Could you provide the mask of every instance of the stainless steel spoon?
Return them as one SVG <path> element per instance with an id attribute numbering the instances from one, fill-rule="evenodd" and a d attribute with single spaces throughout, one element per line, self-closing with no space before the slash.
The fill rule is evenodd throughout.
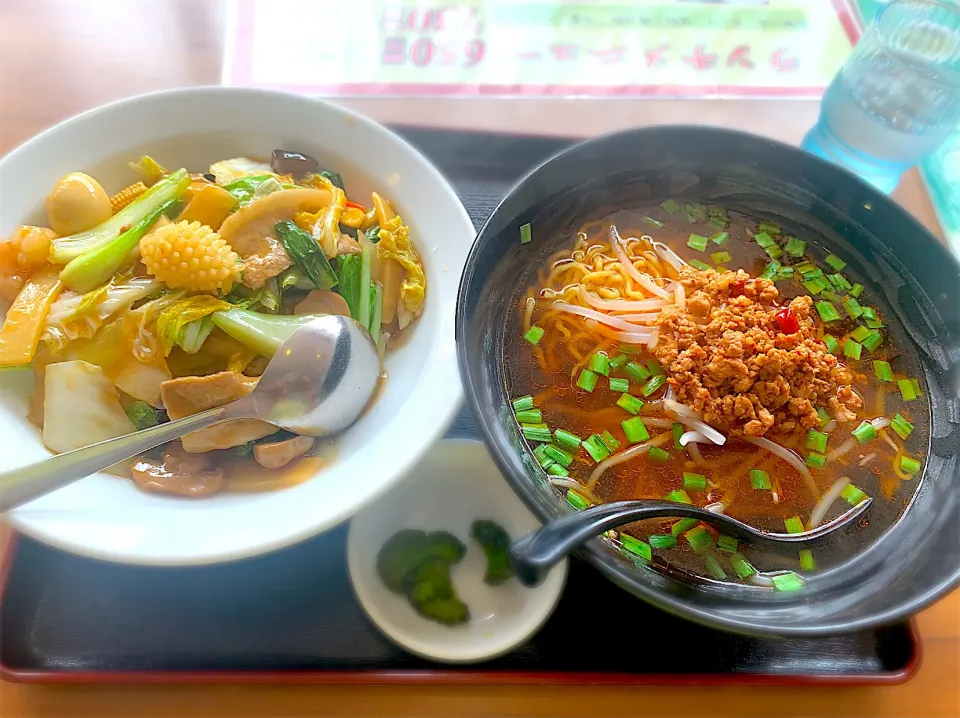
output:
<path id="1" fill-rule="evenodd" d="M 187 434 L 221 422 L 239 419 L 261 419 L 278 427 L 300 434 L 319 437 L 340 432 L 356 421 L 376 391 L 381 372 L 379 355 L 370 334 L 351 318 L 329 315 L 305 324 L 283 343 L 269 363 L 254 391 L 239 400 L 190 416 L 62 454 L 31 465 L 0 473 L 0 512 L 16 507 L 107 467 Z"/>
<path id="2" fill-rule="evenodd" d="M 518 578 L 524 585 L 535 586 L 542 582 L 552 566 L 588 540 L 612 528 L 643 519 L 675 517 L 698 519 L 739 540 L 760 547 L 781 551 L 787 549 L 792 552 L 822 544 L 835 532 L 841 530 L 857 520 L 873 502 L 869 497 L 831 521 L 808 531 L 795 534 L 766 532 L 731 517 L 677 502 L 654 500 L 621 501 L 598 505 L 563 517 L 547 524 L 542 528 L 517 540 L 511 545 L 510 554 Z"/>

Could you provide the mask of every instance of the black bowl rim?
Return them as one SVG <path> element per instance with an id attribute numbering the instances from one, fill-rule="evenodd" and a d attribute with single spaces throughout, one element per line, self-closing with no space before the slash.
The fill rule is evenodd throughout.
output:
<path id="1" fill-rule="evenodd" d="M 535 489 L 514 476 L 499 448 L 490 425 L 482 413 L 474 382 L 466 368 L 469 364 L 466 339 L 465 292 L 473 281 L 484 235 L 503 206 L 531 179 L 560 158 L 596 143 L 665 131 L 710 133 L 715 135 L 718 142 L 735 139 L 765 142 L 790 152 L 803 152 L 799 147 L 763 136 L 728 128 L 702 125 L 673 124 L 638 127 L 606 133 L 582 140 L 556 153 L 533 168 L 514 184 L 499 202 L 479 230 L 466 260 L 458 291 L 455 325 L 458 364 L 465 397 L 479 431 L 499 470 L 524 503 L 541 522 L 553 519 L 544 515 L 534 497 Z M 659 608 L 713 628 L 745 634 L 772 634 L 766 628 L 759 629 L 752 621 L 728 618 L 673 599 L 634 579 L 629 572 L 606 560 L 596 541 L 590 541 L 575 553 L 622 589 Z M 864 618 L 810 627 L 784 627 L 775 634 L 786 637 L 807 637 L 866 630 L 908 618 L 960 585 L 960 563 L 954 573 L 934 588 L 892 610 Z M 891 203 L 902 213 L 929 246 L 925 251 L 939 252 L 941 260 L 953 265 L 960 277 L 960 260 L 906 209 L 867 183 L 851 171 L 805 152 L 806 159 L 838 174 L 843 181 L 858 183 L 881 201 Z"/>

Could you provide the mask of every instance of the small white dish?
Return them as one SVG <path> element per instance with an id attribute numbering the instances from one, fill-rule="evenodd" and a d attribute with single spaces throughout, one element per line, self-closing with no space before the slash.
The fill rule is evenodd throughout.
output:
<path id="1" fill-rule="evenodd" d="M 532 515 L 506 483 L 481 442 L 462 440 L 448 440 L 437 443 L 399 486 L 363 510 L 351 522 L 347 543 L 348 565 L 353 587 L 360 603 L 370 619 L 388 637 L 407 651 L 432 660 L 454 663 L 476 662 L 496 657 L 523 643 L 541 627 L 556 607 L 565 583 L 568 567 L 566 560 L 554 567 L 540 587 L 525 588 L 515 578 L 496 588 L 483 583 L 486 560 L 480 545 L 468 535 L 475 519 L 492 519 L 501 525 L 514 539 L 540 527 L 539 521 Z M 472 619 L 462 626 L 448 627 L 418 616 L 405 597 L 386 589 L 375 569 L 379 549 L 397 531 L 410 528 L 428 531 L 446 530 L 455 535 L 468 546 L 463 560 L 452 568 L 451 574 L 457 594 L 469 607 Z"/>
<path id="2" fill-rule="evenodd" d="M 222 493 L 199 501 L 148 493 L 105 473 L 95 474 L 0 517 L 22 533 L 61 549 L 99 559 L 150 565 L 190 565 L 235 560 L 286 547 L 342 522 L 374 498 L 388 491 L 441 435 L 458 408 L 461 395 L 454 341 L 454 318 L 459 278 L 476 230 L 456 194 L 440 173 L 411 145 L 379 124 L 336 105 L 287 93 L 229 87 L 198 87 L 156 93 L 119 101 L 71 118 L 38 135 L 0 160 L 0 237 L 7 237 L 19 223 L 43 223 L 43 199 L 60 176 L 71 171 L 85 171 L 98 178 L 110 193 L 132 182 L 128 163 L 146 152 L 167 165 L 201 171 L 217 160 L 237 156 L 268 157 L 275 147 L 305 152 L 341 174 L 353 197 L 368 196 L 377 188 L 397 205 L 423 258 L 427 279 L 425 311 L 402 344 L 384 359 L 388 377 L 376 401 L 358 422 L 338 437 L 335 459 L 309 480 L 283 490 L 255 493 Z M 50 457 L 38 429 L 26 420 L 33 372 L 5 372 L 0 382 L 0 472 Z"/>

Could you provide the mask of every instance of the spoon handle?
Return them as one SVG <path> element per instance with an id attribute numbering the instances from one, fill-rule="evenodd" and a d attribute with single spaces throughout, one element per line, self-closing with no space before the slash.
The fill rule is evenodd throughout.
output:
<path id="1" fill-rule="evenodd" d="M 39 462 L 0 473 L 0 512 L 9 510 L 117 463 L 191 432 L 199 430 L 229 418 L 235 418 L 235 414 L 227 411 L 229 404 L 180 419 L 61 454 Z"/>
<path id="2" fill-rule="evenodd" d="M 796 534 L 767 533 L 733 518 L 676 502 L 649 500 L 615 502 L 597 505 L 550 522 L 542 528 L 515 541 L 510 548 L 511 559 L 519 580 L 527 586 L 538 585 L 546 576 L 552 566 L 588 540 L 610 529 L 639 520 L 657 518 L 694 518 L 712 525 L 733 538 L 775 550 L 796 550 L 809 547 L 827 540 L 829 535 L 855 521 L 872 503 L 872 499 L 867 499 L 833 520 L 814 529 Z"/>

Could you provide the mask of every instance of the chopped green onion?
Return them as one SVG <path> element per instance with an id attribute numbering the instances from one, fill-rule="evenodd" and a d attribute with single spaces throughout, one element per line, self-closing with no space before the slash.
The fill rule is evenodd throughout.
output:
<path id="1" fill-rule="evenodd" d="M 840 295 L 833 291 L 832 290 L 824 289 L 821 294 L 821 297 L 833 303 L 842 303 L 843 299 Z"/>
<path id="2" fill-rule="evenodd" d="M 544 330 L 540 327 L 533 325 L 524 335 L 524 339 L 533 345 L 536 345 L 544 335 Z"/>
<path id="3" fill-rule="evenodd" d="M 568 468 L 573 460 L 573 455 L 566 451 L 554 445 L 547 445 L 543 451 L 544 454 L 566 468 Z"/>
<path id="4" fill-rule="evenodd" d="M 722 580 L 728 577 L 726 573 L 718 561 L 714 556 L 708 555 L 703 558 L 708 572 L 715 580 Z"/>
<path id="5" fill-rule="evenodd" d="M 825 467 L 826 458 L 824 454 L 820 453 L 812 452 L 807 455 L 806 464 L 811 467 L 816 469 L 821 470 Z"/>
<path id="6" fill-rule="evenodd" d="M 531 226 L 528 222 L 520 227 L 520 244 L 527 244 L 531 242 L 532 238 Z"/>
<path id="7" fill-rule="evenodd" d="M 914 425 L 901 415 L 898 412 L 893 418 L 890 425 L 893 430 L 904 440 L 908 439 L 914 429 Z"/>
<path id="8" fill-rule="evenodd" d="M 792 572 L 788 572 L 780 575 L 773 576 L 772 578 L 774 589 L 783 592 L 789 592 L 802 589 L 804 585 L 803 579 L 798 575 Z"/>
<path id="9" fill-rule="evenodd" d="M 863 310 L 856 298 L 850 297 L 843 302 L 843 305 L 849 316 L 854 319 L 858 318 L 863 314 Z"/>
<path id="10" fill-rule="evenodd" d="M 528 424 L 538 424 L 543 421 L 541 409 L 531 409 L 518 412 L 516 412 L 516 418 L 519 423 Z"/>
<path id="11" fill-rule="evenodd" d="M 625 354 L 638 354 L 642 352 L 644 348 L 640 346 L 627 344 L 621 344 L 617 347 L 619 351 Z"/>
<path id="12" fill-rule="evenodd" d="M 922 392 L 919 383 L 918 379 L 914 378 L 910 378 L 909 380 L 917 397 L 922 396 Z"/>
<path id="13" fill-rule="evenodd" d="M 612 391 L 624 393 L 629 392 L 629 380 L 624 378 L 609 378 L 609 389 Z"/>
<path id="14" fill-rule="evenodd" d="M 899 467 L 901 471 L 912 476 L 920 470 L 921 466 L 921 462 L 905 455 L 901 455 L 899 463 Z"/>
<path id="15" fill-rule="evenodd" d="M 717 217 L 712 217 L 708 220 L 707 224 L 716 229 L 720 230 L 724 229 L 726 225 L 726 221 L 724 219 Z"/>
<path id="16" fill-rule="evenodd" d="M 529 395 L 517 398 L 512 401 L 512 404 L 514 411 L 522 411 L 534 408 L 533 396 Z"/>
<path id="17" fill-rule="evenodd" d="M 808 431 L 806 443 L 806 447 L 820 453 L 825 453 L 828 440 L 828 434 L 812 429 Z"/>
<path id="18" fill-rule="evenodd" d="M 770 258 L 774 260 L 780 258 L 783 254 L 783 250 L 778 246 L 774 245 L 765 248 L 765 251 Z"/>
<path id="19" fill-rule="evenodd" d="M 599 352 L 592 355 L 589 360 L 588 367 L 591 371 L 604 376 L 609 376 L 609 357 L 604 353 L 599 353 Z"/>
<path id="20" fill-rule="evenodd" d="M 666 382 L 666 375 L 659 374 L 651 377 L 641 391 L 644 397 L 648 397 L 662 387 Z"/>
<path id="21" fill-rule="evenodd" d="M 706 217 L 702 205 L 694 203 L 685 203 L 681 207 L 686 220 L 692 223 L 701 221 Z"/>
<path id="22" fill-rule="evenodd" d="M 818 416 L 820 420 L 820 429 L 824 428 L 831 420 L 830 415 L 821 407 L 817 407 L 816 411 Z"/>
<path id="23" fill-rule="evenodd" d="M 784 522 L 786 529 L 789 534 L 796 534 L 804 532 L 804 527 L 802 519 L 798 516 L 793 516 L 786 519 Z"/>
<path id="24" fill-rule="evenodd" d="M 652 446 L 648 449 L 647 454 L 648 458 L 659 463 L 667 463 L 670 459 L 670 453 L 658 447 Z"/>
<path id="25" fill-rule="evenodd" d="M 808 272 L 810 272 L 816 269 L 816 265 L 806 258 L 805 260 L 795 265 L 797 271 L 801 273 L 802 275 Z"/>
<path id="26" fill-rule="evenodd" d="M 585 368 L 581 372 L 577 380 L 577 387 L 586 391 L 592 393 L 598 381 L 598 375 L 592 371 Z"/>
<path id="27" fill-rule="evenodd" d="M 741 579 L 745 579 L 757 573 L 757 571 L 740 553 L 734 553 L 730 558 L 730 562 L 736 573 Z"/>
<path id="28" fill-rule="evenodd" d="M 754 235 L 754 239 L 760 247 L 765 249 L 772 246 L 776 245 L 776 241 L 770 237 L 771 236 L 764 232 L 759 232 Z"/>
<path id="29" fill-rule="evenodd" d="M 553 437 L 549 429 L 546 425 L 532 424 L 522 424 L 521 430 L 525 438 L 531 441 L 546 442 L 551 442 Z"/>
<path id="30" fill-rule="evenodd" d="M 717 542 L 717 549 L 721 551 L 733 554 L 737 552 L 738 546 L 738 541 L 736 538 L 726 535 L 719 535 Z"/>
<path id="31" fill-rule="evenodd" d="M 660 549 L 668 549 L 676 546 L 676 539 L 673 535 L 665 534 L 653 534 L 648 536 L 649 545 L 653 548 Z"/>
<path id="32" fill-rule="evenodd" d="M 839 346 L 837 339 L 833 336 L 828 334 L 824 334 L 823 341 L 829 353 L 834 353 L 838 350 Z"/>
<path id="33" fill-rule="evenodd" d="M 770 490 L 772 486 L 768 472 L 758 469 L 753 469 L 749 471 L 749 476 L 752 489 L 757 490 Z"/>
<path id="34" fill-rule="evenodd" d="M 757 226 L 758 232 L 766 233 L 770 235 L 777 236 L 781 235 L 781 227 L 775 223 L 767 221 L 762 221 Z"/>
<path id="35" fill-rule="evenodd" d="M 678 203 L 672 199 L 669 199 L 661 203 L 661 208 L 669 214 L 673 214 L 677 212 L 680 208 Z"/>
<path id="36" fill-rule="evenodd" d="M 715 205 L 707 205 L 707 208 L 706 208 L 708 216 L 726 219 L 727 215 L 726 210 L 722 207 Z"/>
<path id="37" fill-rule="evenodd" d="M 919 395 L 910 379 L 899 379 L 897 383 L 903 399 L 906 401 L 911 401 L 916 399 Z"/>
<path id="38" fill-rule="evenodd" d="M 801 274 L 805 280 L 810 280 L 821 279 L 825 276 L 822 270 L 814 265 L 808 263 L 799 264 Z"/>
<path id="39" fill-rule="evenodd" d="M 598 462 L 602 461 L 610 455 L 610 451 L 599 436 L 594 434 L 582 441 L 582 446 L 593 459 Z"/>
<path id="40" fill-rule="evenodd" d="M 640 443 L 649 439 L 649 434 L 641 418 L 637 416 L 620 423 L 626 435 L 627 441 L 632 444 Z"/>
<path id="41" fill-rule="evenodd" d="M 680 438 L 686 431 L 684 426 L 680 423 L 674 422 L 671 427 L 674 439 L 674 448 L 678 450 L 683 450 L 684 448 L 680 443 Z"/>
<path id="42" fill-rule="evenodd" d="M 547 472 L 552 475 L 558 476 L 565 477 L 569 476 L 569 472 L 566 468 L 555 462 L 554 462 L 547 468 Z"/>
<path id="43" fill-rule="evenodd" d="M 782 267 L 779 271 L 774 281 L 779 281 L 793 278 L 794 274 L 794 267 Z"/>
<path id="44" fill-rule="evenodd" d="M 687 243 L 687 246 L 698 251 L 702 252 L 706 250 L 709 241 L 708 238 L 698 234 L 690 233 Z"/>
<path id="45" fill-rule="evenodd" d="M 804 240 L 791 236 L 787 240 L 784 250 L 787 254 L 793 257 L 802 257 L 805 253 L 807 244 Z"/>
<path id="46" fill-rule="evenodd" d="M 678 489 L 670 492 L 664 496 L 664 500 L 680 503 L 688 504 L 692 504 L 692 500 L 684 489 Z"/>
<path id="47" fill-rule="evenodd" d="M 803 281 L 803 285 L 811 294 L 816 295 L 828 287 L 821 279 L 814 279 Z"/>
<path id="48" fill-rule="evenodd" d="M 608 449 L 612 452 L 616 450 L 620 446 L 620 442 L 612 434 L 609 430 L 605 430 L 599 437 Z"/>
<path id="49" fill-rule="evenodd" d="M 621 353 L 614 357 L 609 360 L 609 366 L 611 371 L 618 371 L 624 367 L 629 360 L 629 357 L 625 354 Z"/>
<path id="50" fill-rule="evenodd" d="M 651 374 L 643 365 L 636 362 L 630 362 L 624 367 L 625 372 L 630 378 L 639 383 L 649 378 Z"/>
<path id="51" fill-rule="evenodd" d="M 652 559 L 652 553 L 650 545 L 645 542 L 625 534 L 620 534 L 620 540 L 623 548 L 627 551 L 649 561 Z"/>
<path id="52" fill-rule="evenodd" d="M 859 443 L 862 444 L 868 443 L 877 437 L 877 432 L 874 426 L 869 422 L 863 421 L 852 433 Z"/>
<path id="53" fill-rule="evenodd" d="M 671 528 L 671 534 L 676 537 L 694 527 L 700 523 L 698 519 L 688 518 L 684 518 L 674 523 Z"/>
<path id="54" fill-rule="evenodd" d="M 627 393 L 623 393 L 615 404 L 631 414 L 636 415 L 639 413 L 644 403 L 642 400 Z"/>
<path id="55" fill-rule="evenodd" d="M 873 366 L 876 377 L 881 381 L 886 382 L 890 382 L 894 380 L 892 368 L 889 362 L 876 360 L 873 362 Z"/>
<path id="56" fill-rule="evenodd" d="M 695 553 L 701 554 L 714 547 L 714 540 L 712 535 L 704 526 L 697 526 L 686 532 L 684 536 Z"/>
<path id="57" fill-rule="evenodd" d="M 729 236 L 727 232 L 717 232 L 709 238 L 714 243 L 718 245 L 724 245 L 727 241 Z"/>
<path id="58" fill-rule="evenodd" d="M 847 484 L 841 492 L 840 497 L 853 506 L 855 506 L 867 498 L 867 494 L 853 484 Z"/>
<path id="59" fill-rule="evenodd" d="M 845 356 L 857 360 L 861 358 L 863 346 L 859 343 L 851 338 L 848 338 L 844 343 L 843 352 Z"/>
<path id="60" fill-rule="evenodd" d="M 688 262 L 689 265 L 701 271 L 712 271 L 712 268 L 707 264 L 698 259 L 690 259 Z"/>
<path id="61" fill-rule="evenodd" d="M 647 223 L 653 226 L 658 227 L 663 227 L 663 223 L 659 221 L 648 216 L 644 216 L 642 219 Z"/>
<path id="62" fill-rule="evenodd" d="M 863 346 L 871 353 L 877 349 L 883 342 L 882 334 L 878 330 L 873 330 L 868 337 L 862 341 Z"/>
<path id="63" fill-rule="evenodd" d="M 871 333 L 869 329 L 863 326 L 858 326 L 850 335 L 853 339 L 859 342 L 863 342 Z"/>
<path id="64" fill-rule="evenodd" d="M 580 447 L 582 440 L 580 437 L 572 433 L 562 429 L 556 429 L 554 432 L 554 438 L 557 444 L 570 451 L 575 451 Z"/>
<path id="65" fill-rule="evenodd" d="M 805 571 L 811 571 L 815 570 L 816 566 L 812 551 L 808 549 L 799 550 L 799 556 L 801 569 Z"/>
<path id="66" fill-rule="evenodd" d="M 764 270 L 759 276 L 761 278 L 773 280 L 777 275 L 781 268 L 780 263 L 775 260 L 771 260 L 767 265 Z"/>
<path id="67" fill-rule="evenodd" d="M 569 489 L 566 495 L 566 499 L 571 506 L 572 506 L 577 510 L 582 510 L 588 507 L 590 503 L 586 498 L 572 489 Z"/>
<path id="68" fill-rule="evenodd" d="M 851 290 L 852 286 L 846 278 L 841 274 L 838 273 L 827 275 L 827 278 L 830 282 L 838 291 L 847 292 Z"/>
<path id="69" fill-rule="evenodd" d="M 690 472 L 683 472 L 683 481 L 682 479 L 683 488 L 698 491 L 706 490 L 707 482 L 705 475 Z"/>
<path id="70" fill-rule="evenodd" d="M 846 266 L 846 262 L 837 256 L 833 254 L 828 254 L 824 261 L 833 269 L 838 272 L 842 271 Z"/>
<path id="71" fill-rule="evenodd" d="M 545 470 L 551 464 L 555 462 L 546 455 L 543 450 L 549 445 L 547 444 L 538 444 L 533 451 L 534 456 Z"/>
<path id="72" fill-rule="evenodd" d="M 665 371 L 659 361 L 655 359 L 651 359 L 646 362 L 646 365 L 651 374 L 655 376 L 665 376 Z"/>
<path id="73" fill-rule="evenodd" d="M 850 291 L 850 293 L 853 297 L 858 298 L 861 296 L 864 290 L 864 286 L 859 283 L 854 283 Z"/>
<path id="74" fill-rule="evenodd" d="M 878 329 L 883 328 L 884 324 L 878 320 L 869 318 L 865 318 L 865 322 L 867 326 L 873 329 Z"/>
<path id="75" fill-rule="evenodd" d="M 716 252 L 711 254 L 712 261 L 716 264 L 722 264 L 731 261 L 732 257 L 729 252 L 722 251 L 720 252 Z"/>
<path id="76" fill-rule="evenodd" d="M 816 307 L 819 314 L 823 321 L 828 322 L 836 321 L 841 319 L 841 317 L 834 306 L 828 301 L 817 301 Z"/>

